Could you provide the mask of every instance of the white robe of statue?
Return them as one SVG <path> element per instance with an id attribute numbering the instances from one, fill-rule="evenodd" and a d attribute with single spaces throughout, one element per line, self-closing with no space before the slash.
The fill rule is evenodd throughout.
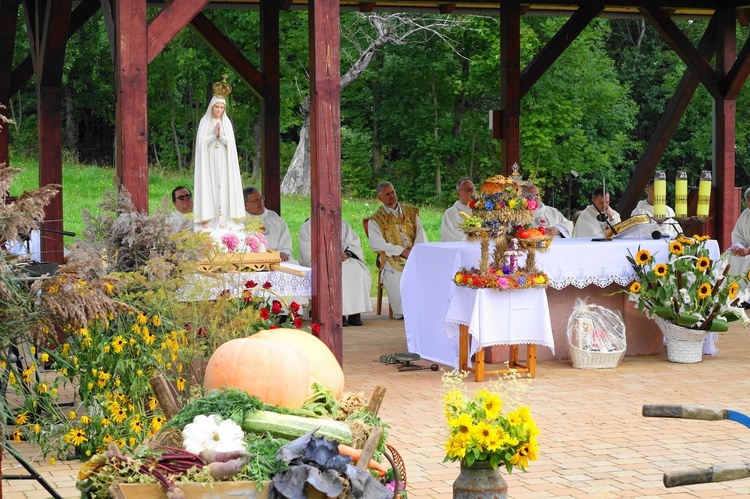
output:
<path id="1" fill-rule="evenodd" d="M 291 234 L 287 224 L 278 214 L 265 208 L 261 215 L 254 215 L 243 211 L 244 216 L 246 216 L 245 222 L 250 228 L 257 229 L 260 225 L 268 243 L 268 248 L 282 252 L 289 256 L 289 263 L 297 264 L 298 262 L 294 259 Z"/>
<path id="2" fill-rule="evenodd" d="M 671 207 L 666 206 L 666 216 L 670 217 L 662 223 L 657 225 L 659 231 L 663 234 L 668 234 L 671 239 L 677 237 L 681 231 L 681 228 L 678 222 L 674 220 L 675 212 Z M 654 217 L 654 207 L 646 200 L 641 200 L 631 214 L 631 217 L 636 215 L 645 214 L 652 218 Z"/>
<path id="3" fill-rule="evenodd" d="M 194 162 L 195 166 L 193 198 L 194 202 L 194 219 L 197 230 L 212 230 L 219 227 L 223 223 L 230 227 L 235 227 L 233 220 L 244 218 L 245 212 L 242 185 L 233 127 L 226 114 L 226 109 L 219 120 L 213 118 L 212 109 L 216 103 L 226 103 L 225 99 L 215 96 L 211 99 L 205 114 L 201 119 L 196 138 Z M 214 132 L 216 123 L 220 123 L 221 135 L 217 138 Z M 203 223 L 208 223 L 211 227 L 203 227 Z"/>
<path id="4" fill-rule="evenodd" d="M 750 209 L 745 209 L 739 217 L 731 234 L 732 247 L 746 248 L 750 248 Z M 729 262 L 730 267 L 729 272 L 730 275 L 741 275 L 746 276 L 750 266 L 750 255 L 746 256 L 740 256 L 729 253 Z"/>
<path id="5" fill-rule="evenodd" d="M 466 241 L 466 235 L 458 226 L 462 224 L 464 220 L 460 215 L 460 211 L 472 216 L 472 209 L 465 205 L 458 199 L 454 204 L 444 212 L 441 225 L 441 242 L 462 241 Z"/>
<path id="6" fill-rule="evenodd" d="M 570 238 L 573 231 L 573 222 L 564 217 L 560 211 L 555 208 L 540 203 L 539 207 L 534 212 L 534 225 L 538 227 L 556 227 L 563 237 Z"/>
<path id="7" fill-rule="evenodd" d="M 342 261 L 342 315 L 347 316 L 372 311 L 372 305 L 370 296 L 372 283 L 371 275 L 364 259 L 364 254 L 361 247 L 360 238 L 347 222 L 342 220 L 341 236 L 342 240 L 341 251 L 351 253 L 347 259 Z M 300 228 L 298 236 L 300 261 L 301 265 L 311 267 L 311 222 L 309 218 Z"/>
<path id="8" fill-rule="evenodd" d="M 574 237 L 603 238 L 606 236 L 606 231 L 609 227 L 608 223 L 598 221 L 596 217 L 600 214 L 594 205 L 590 204 L 581 213 L 574 227 Z M 612 209 L 613 216 L 609 219 L 609 223 L 613 226 L 621 222 L 620 214 Z"/>

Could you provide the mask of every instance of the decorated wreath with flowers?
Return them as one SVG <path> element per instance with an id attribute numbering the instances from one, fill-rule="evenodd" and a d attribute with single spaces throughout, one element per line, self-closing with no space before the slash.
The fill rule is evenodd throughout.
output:
<path id="1" fill-rule="evenodd" d="M 639 249 L 634 257 L 631 253 L 628 258 L 638 278 L 626 291 L 640 312 L 645 311 L 650 317 L 657 316 L 666 321 L 691 329 L 711 331 L 726 331 L 729 323 L 737 320 L 748 321 L 741 304 L 750 294 L 747 290 L 740 290 L 740 281 L 747 281 L 746 277 L 728 275 L 729 267 L 726 255 L 717 260 L 711 260 L 705 243 L 710 237 L 696 235 L 692 237 L 682 236 L 668 243 L 668 260 L 664 263 L 657 263 L 654 257 L 647 249 Z"/>
<path id="2" fill-rule="evenodd" d="M 479 289 L 486 288 L 496 289 L 502 291 L 510 291 L 519 289 L 538 288 L 546 288 L 549 282 L 549 278 L 545 273 L 538 271 L 532 271 L 528 272 L 522 269 L 512 272 L 507 265 L 497 270 L 490 266 L 488 275 L 483 275 L 478 268 L 461 268 L 454 276 L 453 280 L 456 285 Z"/>

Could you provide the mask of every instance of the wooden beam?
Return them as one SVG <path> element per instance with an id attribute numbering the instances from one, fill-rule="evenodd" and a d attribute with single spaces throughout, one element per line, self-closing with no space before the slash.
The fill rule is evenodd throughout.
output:
<path id="1" fill-rule="evenodd" d="M 731 233 L 740 214 L 739 205 L 736 201 L 735 192 L 736 100 L 720 97 L 714 99 L 713 140 L 713 184 L 716 188 L 715 234 L 713 235 L 719 242 L 721 248 L 726 249 L 731 245 Z M 715 72 L 722 77 L 731 70 L 736 58 L 736 10 L 732 8 L 718 8 L 715 14 L 717 21 Z"/>
<path id="2" fill-rule="evenodd" d="M 596 17 L 603 11 L 603 5 L 579 7 L 577 11 L 572 15 L 562 28 L 558 31 L 529 63 L 520 74 L 520 92 L 522 98 L 539 79 L 589 24 Z"/>
<path id="3" fill-rule="evenodd" d="M 110 49 L 110 53 L 113 63 L 115 63 L 116 57 L 116 33 L 114 15 L 114 8 L 112 4 L 115 0 L 100 0 L 102 16 L 106 32 L 108 37 Z"/>
<path id="4" fill-rule="evenodd" d="M 290 11 L 293 5 L 293 0 L 281 0 L 281 4 L 280 9 L 284 11 Z"/>
<path id="5" fill-rule="evenodd" d="M 698 52 L 689 40 L 662 9 L 650 6 L 638 7 L 641 14 L 649 21 L 664 40 L 676 53 L 692 72 L 696 74 L 704 86 L 714 98 L 722 98 L 721 80 L 705 59 Z"/>
<path id="6" fill-rule="evenodd" d="M 520 102 L 521 98 L 520 85 L 520 6 L 517 0 L 502 2 L 500 10 L 501 34 L 500 48 L 501 52 L 501 115 L 502 119 L 501 128 L 501 167 L 504 174 L 510 175 L 513 164 L 520 164 Z"/>
<path id="7" fill-rule="evenodd" d="M 747 27 L 750 26 L 750 9 L 746 8 L 742 8 L 737 10 L 738 23 L 743 27 Z"/>
<path id="8" fill-rule="evenodd" d="M 0 74 L 7 75 L 11 73 L 15 45 L 18 14 L 19 1 L 0 1 Z M 9 159 L 9 130 L 7 124 L 0 122 L 0 168 L 8 167 Z M 0 114 L 9 118 L 9 102 L 12 95 L 10 78 L 0 78 L 0 106 Z M 0 191 L 0 196 L 6 194 Z"/>
<path id="9" fill-rule="evenodd" d="M 454 3 L 447 3 L 443 4 L 440 4 L 439 10 L 441 14 L 451 14 L 456 7 L 456 4 Z"/>
<path id="10" fill-rule="evenodd" d="M 673 135 L 686 109 L 700 84 L 698 77 L 690 69 L 686 69 L 671 98 L 668 102 L 658 124 L 655 129 L 617 206 L 617 210 L 625 219 L 632 212 L 642 195 L 648 180 L 652 178 L 657 166 L 670 142 Z M 715 15 L 709 23 L 698 45 L 698 52 L 708 60 L 712 60 L 715 50 L 716 22 Z"/>
<path id="11" fill-rule="evenodd" d="M 734 62 L 725 79 L 725 99 L 730 100 L 736 100 L 738 97 L 750 73 L 750 38 L 747 38 L 740 52 Z"/>
<path id="12" fill-rule="evenodd" d="M 66 46 L 71 16 L 72 0 L 48 0 L 37 2 L 35 11 L 28 16 L 35 20 L 35 79 L 36 83 L 39 156 L 39 185 L 62 184 L 62 121 L 61 117 L 62 99 L 62 81 Z M 63 235 L 58 232 L 47 232 L 41 239 L 42 258 L 47 261 L 64 262 Z M 63 191 L 61 190 L 45 208 L 44 228 L 59 231 L 63 231 Z"/>
<path id="13" fill-rule="evenodd" d="M 237 48 L 232 41 L 228 38 L 202 13 L 197 13 L 190 23 L 190 25 L 209 45 L 219 56 L 223 61 L 229 65 L 248 86 L 258 98 L 262 98 L 264 91 L 264 82 L 262 73 L 257 70 Z"/>
<path id="14" fill-rule="evenodd" d="M 266 207 L 281 214 L 280 139 L 280 60 L 279 37 L 279 8 L 277 0 L 261 0 L 260 8 L 261 70 L 264 78 L 263 89 L 263 95 L 260 106 L 261 118 L 261 149 L 262 191 L 266 198 Z"/>
<path id="15" fill-rule="evenodd" d="M 147 23 L 146 0 L 116 0 L 113 15 L 115 21 L 116 43 L 115 87 L 116 97 L 116 167 L 118 177 L 123 187 L 130 193 L 134 206 L 141 212 L 148 213 L 148 175 L 147 136 Z"/>
<path id="16" fill-rule="evenodd" d="M 338 0 L 317 0 L 309 5 L 310 93 L 311 97 L 310 116 L 311 195 L 312 272 L 313 319 L 319 322 L 321 327 L 321 339 L 331 350 L 343 366 L 342 291 L 341 236 L 340 113 L 340 25 Z"/>
<path id="17" fill-rule="evenodd" d="M 200 12 L 209 2 L 209 0 L 170 0 L 161 10 L 148 24 L 148 62 L 150 63 L 183 28 L 186 27 L 196 14 Z"/>
<path id="18" fill-rule="evenodd" d="M 70 25 L 67 38 L 69 40 L 95 13 L 99 11 L 99 0 L 83 0 L 73 11 L 70 18 Z M 25 85 L 34 74 L 34 69 L 31 55 L 29 55 L 14 68 L 10 80 L 10 96 L 14 95 L 23 85 Z"/>
<path id="19" fill-rule="evenodd" d="M 374 8 L 376 4 L 375 2 L 360 2 L 359 5 L 358 3 L 360 12 L 368 13 L 373 11 Z"/>

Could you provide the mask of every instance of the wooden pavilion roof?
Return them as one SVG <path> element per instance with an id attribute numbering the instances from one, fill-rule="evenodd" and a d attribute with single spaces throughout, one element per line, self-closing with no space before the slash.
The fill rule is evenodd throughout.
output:
<path id="1" fill-rule="evenodd" d="M 542 2 L 522 2 L 522 15 L 553 17 L 566 17 L 572 15 L 581 5 L 605 5 L 601 15 L 605 17 L 642 17 L 638 10 L 639 6 L 649 5 L 669 9 L 673 18 L 687 18 L 697 20 L 708 20 L 715 10 L 717 3 L 713 1 L 669 0 L 654 0 L 585 1 L 573 2 L 569 0 L 549 0 Z M 453 13 L 458 14 L 463 13 L 497 15 L 502 2 L 498 0 L 456 0 L 451 2 L 428 0 L 380 0 L 370 1 L 342 0 L 339 2 L 341 10 L 369 12 L 375 11 Z M 257 8 L 261 0 L 211 0 L 207 8 Z M 305 9 L 309 7 L 310 0 L 282 0 L 282 10 Z M 746 0 L 725 3 L 734 4 L 737 9 L 750 8 L 750 3 Z M 154 6 L 159 5 L 157 1 Z"/>

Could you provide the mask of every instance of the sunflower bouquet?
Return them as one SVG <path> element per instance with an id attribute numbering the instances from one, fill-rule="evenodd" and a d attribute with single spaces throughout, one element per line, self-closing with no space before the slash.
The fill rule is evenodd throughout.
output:
<path id="1" fill-rule="evenodd" d="M 445 414 L 448 424 L 449 435 L 444 445 L 446 453 L 444 461 L 459 461 L 470 468 L 477 461 L 489 462 L 494 470 L 502 463 L 510 474 L 515 466 L 525 472 L 529 462 L 537 459 L 538 450 L 537 437 L 539 431 L 531 415 L 529 407 L 512 400 L 512 395 L 506 398 L 506 405 L 514 406 L 504 413 L 504 403 L 499 386 L 490 382 L 490 388 L 481 388 L 471 396 L 466 395 L 463 379 L 466 372 L 444 372 L 443 377 L 444 395 L 443 399 Z M 509 382 L 517 388 L 521 381 L 514 377 Z"/>
<path id="2" fill-rule="evenodd" d="M 717 260 L 711 260 L 705 243 L 710 237 L 696 235 L 692 237 L 682 236 L 669 242 L 667 262 L 657 263 L 655 257 L 646 249 L 639 249 L 635 256 L 631 254 L 628 258 L 638 278 L 627 290 L 630 301 L 634 301 L 640 313 L 644 311 L 651 317 L 657 316 L 664 320 L 686 328 L 709 331 L 727 331 L 729 322 L 741 320 L 745 323 L 747 318 L 740 304 L 748 299 L 748 290 L 740 291 L 740 276 L 729 275 L 729 268 L 726 255 Z"/>

